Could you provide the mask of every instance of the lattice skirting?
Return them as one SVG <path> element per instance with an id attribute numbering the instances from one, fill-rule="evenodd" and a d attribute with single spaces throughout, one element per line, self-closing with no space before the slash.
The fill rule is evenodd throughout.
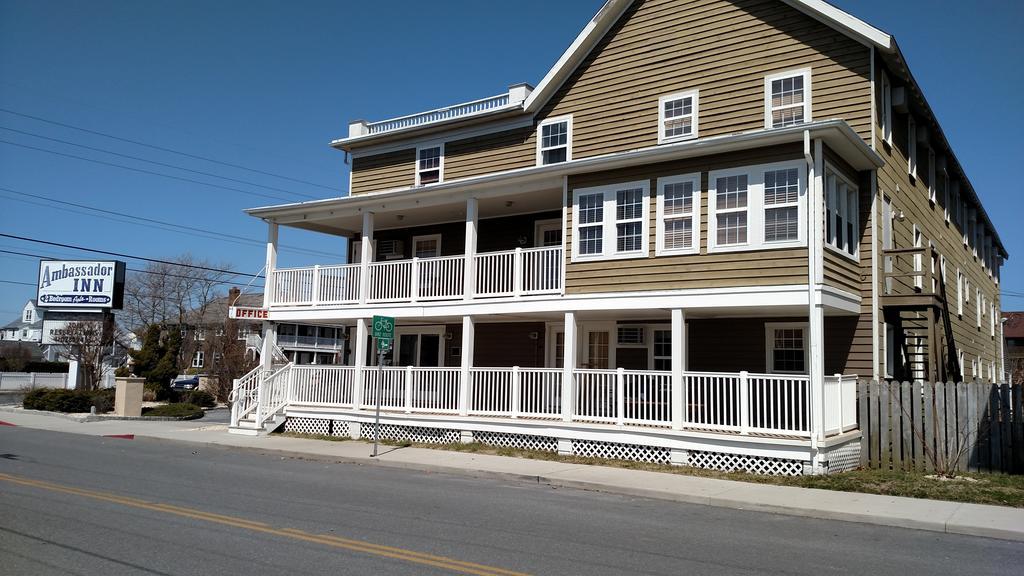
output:
<path id="1" fill-rule="evenodd" d="M 288 417 L 285 422 L 284 427 L 285 432 L 318 435 L 326 435 L 340 437 L 348 437 L 350 434 L 349 423 L 346 421 L 317 418 L 299 417 Z"/>
<path id="2" fill-rule="evenodd" d="M 386 440 L 441 444 L 460 443 L 461 434 L 460 430 L 386 424 L 380 424 L 380 438 Z M 361 438 L 373 440 L 375 424 L 371 423 L 363 423 L 360 427 Z"/>
<path id="3" fill-rule="evenodd" d="M 492 446 L 505 447 L 520 449 L 534 450 L 550 452 L 557 452 L 557 447 L 558 443 L 556 438 L 552 437 L 523 434 L 492 432 L 482 431 L 473 431 L 473 441 Z"/>
<path id="4" fill-rule="evenodd" d="M 828 453 L 827 457 L 829 474 L 849 471 L 858 468 L 860 464 L 860 452 L 861 448 L 859 442 L 850 442 L 845 445 L 838 448 Z"/>
<path id="5" fill-rule="evenodd" d="M 586 440 L 572 440 L 572 453 L 577 456 L 646 462 L 664 464 L 669 464 L 671 452 L 669 448 Z"/>
<path id="6" fill-rule="evenodd" d="M 803 474 L 803 465 L 802 461 L 755 456 L 692 450 L 688 452 L 689 466 L 697 468 L 712 469 L 726 471 L 744 471 L 756 474 L 771 475 L 797 476 Z"/>

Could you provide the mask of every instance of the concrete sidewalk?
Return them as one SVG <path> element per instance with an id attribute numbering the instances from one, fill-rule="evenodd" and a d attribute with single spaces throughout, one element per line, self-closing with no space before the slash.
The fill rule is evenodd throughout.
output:
<path id="1" fill-rule="evenodd" d="M 227 425 L 200 420 L 167 422 L 111 421 L 83 423 L 56 417 L 24 413 L 17 409 L 0 408 L 0 420 L 17 426 L 69 433 L 103 436 L 132 434 L 141 437 L 243 448 L 307 458 L 455 474 L 474 477 L 508 479 L 536 482 L 558 487 L 567 487 L 690 503 L 792 515 L 1024 541 L 1024 509 L 758 484 L 674 474 L 439 450 L 383 446 L 380 457 L 370 458 L 371 445 L 357 441 L 326 441 L 274 436 L 254 437 L 228 434 Z"/>

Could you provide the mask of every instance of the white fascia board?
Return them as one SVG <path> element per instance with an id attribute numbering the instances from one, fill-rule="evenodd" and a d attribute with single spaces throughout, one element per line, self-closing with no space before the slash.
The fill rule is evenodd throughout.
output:
<path id="1" fill-rule="evenodd" d="M 822 0 L 782 0 L 787 4 L 832 27 L 838 29 L 852 38 L 868 46 L 873 46 L 885 52 L 892 52 L 894 48 L 892 36 L 854 16 Z"/>
<path id="2" fill-rule="evenodd" d="M 308 222 L 318 216 L 329 217 L 331 212 L 367 210 L 386 202 L 392 204 L 408 199 L 420 205 L 433 199 L 442 202 L 450 202 L 454 194 L 467 193 L 483 193 L 499 185 L 522 185 L 550 179 L 558 186 L 562 176 L 696 157 L 766 146 L 799 142 L 803 139 L 805 131 L 809 131 L 812 138 L 821 138 L 857 170 L 868 170 L 882 166 L 885 161 L 843 120 L 824 120 L 784 128 L 766 129 L 660 145 L 634 150 L 594 156 L 551 165 L 533 166 L 449 181 L 424 187 L 403 188 L 344 197 L 246 209 L 248 215 L 285 224 L 290 220 Z"/>
<path id="3" fill-rule="evenodd" d="M 608 0 L 588 23 L 547 73 L 523 104 L 524 109 L 528 112 L 535 112 L 546 103 L 552 94 L 556 91 L 603 36 L 633 2 L 633 0 Z"/>

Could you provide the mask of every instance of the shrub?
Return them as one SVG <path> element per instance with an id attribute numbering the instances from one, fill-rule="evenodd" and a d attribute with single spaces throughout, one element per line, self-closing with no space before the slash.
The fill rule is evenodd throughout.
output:
<path id="1" fill-rule="evenodd" d="M 180 401 L 180 394 L 176 391 L 171 389 L 168 384 L 149 382 L 144 383 L 143 400 L 148 402 L 157 401 L 168 401 L 172 403 Z"/>
<path id="2" fill-rule="evenodd" d="M 45 396 L 52 390 L 44 388 L 39 388 L 27 393 L 23 401 L 23 406 L 26 409 L 41 410 L 46 410 L 45 405 Z"/>
<path id="3" fill-rule="evenodd" d="M 210 408 L 216 406 L 216 398 L 211 394 L 203 390 L 192 390 L 194 391 L 183 393 L 181 400 L 183 402 L 193 404 L 205 408 Z"/>
<path id="4" fill-rule="evenodd" d="M 172 403 L 143 410 L 143 416 L 162 417 L 178 417 L 186 419 L 195 419 L 203 416 L 203 410 L 198 406 L 188 403 Z"/>
<path id="5" fill-rule="evenodd" d="M 132 376 L 132 370 L 126 365 L 117 368 L 114 373 L 116 377 L 128 377 Z"/>
<path id="6" fill-rule="evenodd" d="M 23 408 L 30 409 L 69 413 L 79 413 L 90 412 L 91 407 L 95 405 L 98 412 L 107 412 L 113 409 L 115 389 L 110 389 L 94 391 L 55 389 L 37 389 L 28 393 L 23 402 Z"/>
<path id="7" fill-rule="evenodd" d="M 91 401 L 93 406 L 95 406 L 98 413 L 105 413 L 114 410 L 116 389 L 112 388 L 95 391 L 91 393 Z"/>

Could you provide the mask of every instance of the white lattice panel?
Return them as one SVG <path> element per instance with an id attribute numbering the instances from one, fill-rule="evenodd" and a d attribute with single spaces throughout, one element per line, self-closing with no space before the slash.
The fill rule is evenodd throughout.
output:
<path id="1" fill-rule="evenodd" d="M 726 471 L 744 471 L 756 474 L 794 476 L 801 475 L 803 471 L 803 465 L 801 461 L 747 455 L 743 455 L 691 450 L 689 454 L 689 466 L 697 468 L 712 469 Z"/>
<path id="2" fill-rule="evenodd" d="M 534 450 L 550 452 L 557 452 L 557 439 L 553 437 L 541 436 L 535 436 L 526 434 L 501 433 L 497 432 L 474 431 L 473 434 L 474 441 L 487 445 L 520 449 Z"/>
<path id="3" fill-rule="evenodd" d="M 384 424 L 380 425 L 380 439 L 422 443 L 445 444 L 456 443 L 460 441 L 461 434 L 459 430 L 397 425 Z M 363 423 L 360 428 L 361 438 L 372 439 L 374 435 L 374 423 Z"/>
<path id="4" fill-rule="evenodd" d="M 333 420 L 331 428 L 331 435 L 337 437 L 350 437 L 350 429 L 349 422 L 340 420 Z"/>
<path id="5" fill-rule="evenodd" d="M 284 427 L 285 432 L 319 435 L 329 435 L 331 421 L 327 419 L 300 417 L 290 417 L 286 419 Z"/>
<path id="6" fill-rule="evenodd" d="M 668 464 L 670 460 L 670 449 L 659 447 L 597 441 L 581 440 L 572 440 L 572 454 L 579 456 Z"/>
<path id="7" fill-rule="evenodd" d="M 860 454 L 861 448 L 859 442 L 851 442 L 828 453 L 828 473 L 836 473 L 849 471 L 858 468 L 860 463 Z"/>

